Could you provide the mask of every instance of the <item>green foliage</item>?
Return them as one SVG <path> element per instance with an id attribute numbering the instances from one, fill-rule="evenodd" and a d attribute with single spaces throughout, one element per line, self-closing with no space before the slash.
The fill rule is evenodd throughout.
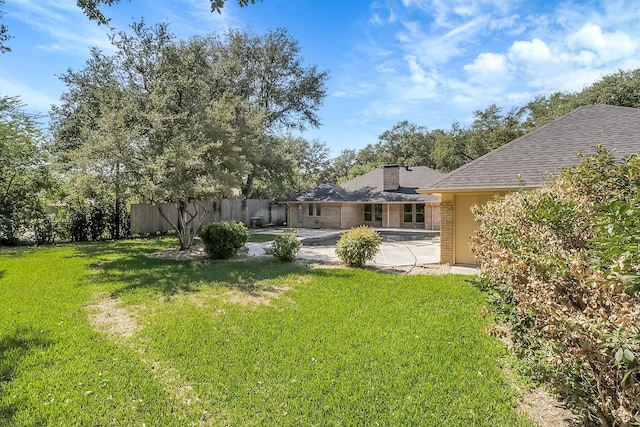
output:
<path id="1" fill-rule="evenodd" d="M 3 53 L 10 52 L 11 48 L 4 43 L 9 40 L 11 37 L 8 33 L 8 28 L 5 24 L 0 24 L 0 54 Z M 0 11 L 0 18 L 5 14 L 4 11 Z M 4 5 L 4 0 L 0 0 L 0 6 Z"/>
<path id="2" fill-rule="evenodd" d="M 290 262 L 294 260 L 301 246 L 301 244 L 296 235 L 292 233 L 277 235 L 272 245 L 273 255 L 279 259 L 284 262 Z"/>
<path id="3" fill-rule="evenodd" d="M 380 235 L 373 229 L 366 226 L 361 226 L 352 229 L 342 234 L 336 245 L 336 254 L 340 260 L 349 266 L 356 267 L 363 267 L 367 261 L 372 260 L 378 251 L 382 241 Z"/>
<path id="4" fill-rule="evenodd" d="M 552 183 L 538 190 L 512 193 L 475 211 L 480 224 L 479 230 L 472 238 L 472 248 L 482 265 L 481 286 L 488 291 L 500 317 L 511 323 L 513 340 L 519 356 L 530 363 L 540 380 L 551 384 L 573 404 L 604 425 L 629 425 L 640 413 L 640 369 L 637 364 L 640 353 L 640 256 L 638 250 L 640 231 L 640 206 L 638 192 L 640 181 L 640 162 L 637 155 L 616 163 L 611 152 L 599 148 L 596 154 L 585 158 L 579 166 L 565 171 Z"/>
<path id="5" fill-rule="evenodd" d="M 319 125 L 318 110 L 326 94 L 325 85 L 327 74 L 303 63 L 298 43 L 284 30 L 276 30 L 260 36 L 237 30 L 230 31 L 223 37 L 213 34 L 194 37 L 186 41 L 177 39 L 165 24 L 149 26 L 142 22 L 131 25 L 131 31 L 112 33 L 113 54 L 109 55 L 98 49 L 92 49 L 90 58 L 82 69 L 69 71 L 61 77 L 67 88 L 60 105 L 53 107 L 52 124 L 54 139 L 53 150 L 64 169 L 78 175 L 87 175 L 98 180 L 101 188 L 120 206 L 131 200 L 152 204 L 175 203 L 181 219 L 171 222 L 184 249 L 191 245 L 198 223 L 183 206 L 193 200 L 228 196 L 239 187 L 247 198 L 259 196 L 272 199 L 287 196 L 305 186 L 321 180 L 328 151 L 323 144 L 287 136 L 286 131 Z"/>
<path id="6" fill-rule="evenodd" d="M 248 238 L 248 229 L 243 223 L 231 221 L 221 221 L 202 228 L 200 236 L 204 244 L 205 250 L 210 257 L 214 259 L 226 259 L 235 256 L 238 252 L 245 244 Z"/>
<path id="7" fill-rule="evenodd" d="M 594 236 L 591 242 L 591 260 L 596 268 L 603 273 L 608 280 L 622 283 L 626 292 L 631 295 L 640 291 L 640 198 L 632 202 L 622 201 L 614 201 L 602 206 L 594 215 Z"/>
<path id="8" fill-rule="evenodd" d="M 469 287 L 464 276 L 401 276 L 351 269 L 307 269 L 269 257 L 253 257 L 247 262 L 224 261 L 212 263 L 172 261 L 147 257 L 149 253 L 175 246 L 175 240 L 139 239 L 128 241 L 0 251 L 0 352 L 0 424 L 10 426 L 47 425 L 217 425 L 246 426 L 369 425 L 534 426 L 514 408 L 515 394 L 504 378 L 499 361 L 504 352 L 499 342 L 484 332 L 491 320 L 478 314 L 484 307 L 483 294 Z M 122 312 L 132 329 L 126 337 L 96 321 L 107 311 L 111 326 Z"/>
<path id="9" fill-rule="evenodd" d="M 22 110 L 24 106 L 18 97 L 0 97 L 0 244 L 17 244 L 21 236 L 28 228 L 31 220 L 43 213 L 43 202 L 48 192 L 54 187 L 55 183 L 51 175 L 46 152 L 42 148 L 44 137 L 33 117 Z"/>
<path id="10" fill-rule="evenodd" d="M 43 215 L 32 220 L 30 229 L 31 228 L 34 234 L 34 240 L 37 245 L 48 244 L 52 244 L 59 235 L 59 227 L 54 217 L 50 215 Z"/>

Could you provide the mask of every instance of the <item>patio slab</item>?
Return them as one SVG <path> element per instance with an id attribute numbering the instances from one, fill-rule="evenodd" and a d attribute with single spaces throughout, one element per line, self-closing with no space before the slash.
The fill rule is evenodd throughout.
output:
<path id="1" fill-rule="evenodd" d="M 397 242 L 383 242 L 378 253 L 370 264 L 382 267 L 390 267 L 411 266 L 427 264 L 435 264 L 439 263 L 440 251 L 439 236 L 433 236 L 433 232 L 429 234 L 425 233 L 428 239 Z M 301 259 L 328 262 L 340 262 L 335 252 L 335 246 L 303 246 L 298 253 L 297 258 Z M 323 237 L 340 233 L 346 230 L 320 230 L 298 229 L 294 230 L 300 239 L 311 237 Z M 264 243 L 247 243 L 250 255 L 257 256 L 266 255 L 271 243 L 267 242 Z M 410 229 L 400 229 L 394 231 L 417 231 Z M 388 231 L 391 229 L 382 229 Z"/>

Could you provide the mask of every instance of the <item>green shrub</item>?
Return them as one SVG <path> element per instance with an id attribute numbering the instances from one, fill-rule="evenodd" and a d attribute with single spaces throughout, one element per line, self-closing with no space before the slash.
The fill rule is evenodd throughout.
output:
<path id="1" fill-rule="evenodd" d="M 495 304 L 497 314 L 510 323 L 516 354 L 536 371 L 539 379 L 554 386 L 570 403 L 586 412 L 591 420 L 603 425 L 629 425 L 640 422 L 640 276 L 640 256 L 637 248 L 640 243 L 640 161 L 637 155 L 616 163 L 611 152 L 599 149 L 597 153 L 584 159 L 579 166 L 565 171 L 553 182 L 537 190 L 516 192 L 474 210 L 481 227 L 472 238 L 472 248 L 481 265 L 481 283 Z"/>
<path id="2" fill-rule="evenodd" d="M 380 236 L 374 229 L 364 226 L 360 226 L 342 234 L 336 246 L 336 253 L 340 260 L 349 266 L 356 267 L 362 267 L 368 261 L 372 260 L 375 255 L 378 251 L 382 240 Z"/>
<path id="3" fill-rule="evenodd" d="M 238 252 L 245 244 L 248 238 L 248 231 L 246 226 L 242 222 L 226 221 L 221 221 L 205 227 L 201 230 L 200 235 L 205 247 L 205 250 L 212 259 L 226 259 L 235 256 Z"/>
<path id="4" fill-rule="evenodd" d="M 8 216 L 0 215 L 0 245 L 4 245 L 15 246 L 19 243 L 17 222 L 13 219 Z"/>
<path id="5" fill-rule="evenodd" d="M 295 234 L 288 233 L 276 236 L 272 245 L 273 255 L 278 258 L 282 261 L 287 262 L 293 261 L 294 260 L 301 246 L 300 242 L 297 238 Z"/>
<path id="6" fill-rule="evenodd" d="M 58 233 L 58 227 L 56 222 L 54 218 L 48 215 L 44 214 L 39 216 L 32 220 L 31 225 L 34 235 L 34 240 L 37 245 L 54 243 Z"/>

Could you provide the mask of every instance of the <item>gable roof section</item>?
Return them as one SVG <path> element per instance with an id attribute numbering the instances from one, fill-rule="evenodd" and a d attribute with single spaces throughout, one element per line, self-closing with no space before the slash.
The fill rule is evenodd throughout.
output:
<path id="1" fill-rule="evenodd" d="M 415 190 L 422 187 L 443 177 L 445 174 L 424 166 L 418 166 L 414 167 L 399 167 L 399 177 L 400 187 L 398 191 L 407 194 L 415 193 Z M 375 192 L 383 192 L 384 168 L 379 168 L 341 184 L 342 187 L 350 191 L 357 191 L 364 188 L 368 188 Z"/>
<path id="2" fill-rule="evenodd" d="M 640 152 L 640 109 L 605 105 L 590 105 L 577 108 L 564 116 L 512 141 L 453 171 L 426 187 L 422 187 L 423 191 L 438 192 L 461 190 L 490 189 L 515 189 L 523 187 L 539 187 L 549 179 L 549 174 L 557 175 L 562 168 L 575 166 L 580 163 L 579 152 L 586 155 L 594 153 L 597 145 L 613 150 L 617 160 Z"/>
<path id="3" fill-rule="evenodd" d="M 399 174 L 400 188 L 396 191 L 383 191 L 383 168 L 377 169 L 340 185 L 332 184 L 324 184 L 308 191 L 299 193 L 288 198 L 286 202 L 345 202 L 368 203 L 409 202 L 436 202 L 440 200 L 438 196 L 417 193 L 418 188 L 422 188 L 445 175 L 428 167 L 412 167 L 408 168 L 400 167 Z"/>
<path id="4" fill-rule="evenodd" d="M 334 184 L 324 184 L 309 190 L 298 193 L 288 198 L 286 201 L 313 202 L 325 202 L 330 201 L 332 202 L 349 201 L 350 196 L 346 190 L 338 185 Z"/>

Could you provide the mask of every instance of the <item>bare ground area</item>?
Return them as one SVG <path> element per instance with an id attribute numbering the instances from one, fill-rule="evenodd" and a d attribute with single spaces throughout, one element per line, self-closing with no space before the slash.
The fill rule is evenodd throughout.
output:
<path id="1" fill-rule="evenodd" d="M 526 392 L 518 406 L 519 409 L 527 413 L 531 419 L 537 423 L 542 427 L 577 427 L 581 425 L 580 418 L 572 412 L 563 404 L 544 390 L 540 388 L 534 388 Z"/>
<path id="2" fill-rule="evenodd" d="M 95 302 L 87 307 L 90 313 L 90 318 L 94 326 L 97 330 L 106 334 L 111 338 L 130 338 L 139 328 L 134 315 L 131 311 L 120 306 L 120 301 L 111 297 L 109 294 L 100 294 L 95 297 Z"/>

